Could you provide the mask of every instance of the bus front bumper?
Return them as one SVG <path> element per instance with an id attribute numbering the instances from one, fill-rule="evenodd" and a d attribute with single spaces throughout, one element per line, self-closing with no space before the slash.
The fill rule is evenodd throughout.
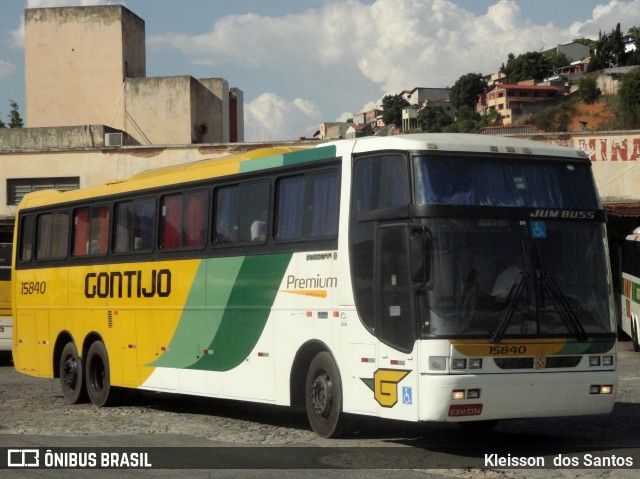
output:
<path id="1" fill-rule="evenodd" d="M 422 375 L 420 379 L 420 421 L 470 421 L 521 418 L 608 414 L 613 409 L 617 384 L 617 371 L 612 371 L 558 373 L 540 372 L 521 374 L 443 375 Z M 595 394 L 596 386 L 600 387 Z"/>

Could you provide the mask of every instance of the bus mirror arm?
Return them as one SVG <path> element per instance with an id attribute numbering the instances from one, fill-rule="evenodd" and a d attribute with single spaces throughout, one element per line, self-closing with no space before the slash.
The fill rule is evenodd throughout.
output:
<path id="1" fill-rule="evenodd" d="M 425 226 L 412 228 L 410 236 L 410 274 L 414 290 L 419 290 L 424 289 L 426 285 L 430 282 L 431 274 L 431 244 L 430 237 Z"/>

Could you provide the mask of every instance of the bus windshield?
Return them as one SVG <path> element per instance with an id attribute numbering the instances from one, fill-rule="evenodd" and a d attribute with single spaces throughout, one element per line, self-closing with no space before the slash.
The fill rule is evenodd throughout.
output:
<path id="1" fill-rule="evenodd" d="M 423 336 L 468 337 L 488 338 L 494 341 L 511 337 L 574 337 L 585 340 L 586 336 L 611 333 L 614 329 L 606 253 L 603 242 L 604 225 L 594 222 L 543 221 L 544 232 L 531 232 L 534 222 L 500 219 L 450 219 L 422 219 L 424 225 L 429 232 L 431 252 L 431 287 L 426 290 L 421 316 Z"/>
<path id="2" fill-rule="evenodd" d="M 598 209 L 598 200 L 594 189 L 589 165 L 571 162 L 547 161 L 542 168 L 538 162 L 504 158 L 498 159 L 451 157 L 430 157 L 422 156 L 415 158 L 414 166 L 416 203 L 425 204 L 466 205 L 579 209 L 594 210 Z"/>

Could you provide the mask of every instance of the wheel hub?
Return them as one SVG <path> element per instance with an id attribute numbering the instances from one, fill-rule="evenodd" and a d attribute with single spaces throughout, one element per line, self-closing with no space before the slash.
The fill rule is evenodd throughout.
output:
<path id="1" fill-rule="evenodd" d="M 327 417 L 331 409 L 332 395 L 332 388 L 331 379 L 327 375 L 323 376 L 319 376 L 313 381 L 311 393 L 312 405 L 315 412 L 320 416 Z"/>
<path id="2" fill-rule="evenodd" d="M 76 385 L 78 374 L 78 367 L 75 358 L 70 357 L 64 362 L 63 377 L 63 381 L 66 386 L 71 389 L 74 389 Z"/>

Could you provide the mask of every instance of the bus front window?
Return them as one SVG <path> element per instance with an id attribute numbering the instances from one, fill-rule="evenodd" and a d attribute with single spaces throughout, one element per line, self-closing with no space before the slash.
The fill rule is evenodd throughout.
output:
<path id="1" fill-rule="evenodd" d="M 596 223 L 546 222 L 546 237 L 533 239 L 529 222 L 517 220 L 495 219 L 434 219 L 425 221 L 432 237 L 432 287 L 427 291 L 425 312 L 421 318 L 423 336 L 428 337 L 474 337 L 498 340 L 509 337 L 556 336 L 580 336 L 611 332 L 613 327 L 605 253 L 602 237 L 602 225 Z"/>

